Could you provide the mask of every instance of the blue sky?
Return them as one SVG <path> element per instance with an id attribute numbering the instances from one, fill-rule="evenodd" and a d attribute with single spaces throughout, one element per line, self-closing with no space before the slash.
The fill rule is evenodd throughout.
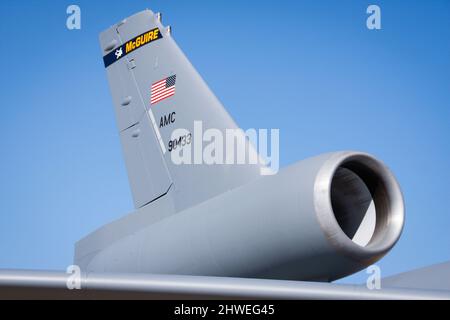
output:
<path id="1" fill-rule="evenodd" d="M 285 166 L 307 157 L 330 151 L 351 149 L 369 152 L 383 160 L 397 176 L 405 196 L 407 216 L 404 232 L 397 246 L 379 264 L 383 276 L 450 259 L 450 214 L 446 200 L 450 198 L 449 183 L 450 141 L 450 1 L 444 1 L 225 1 L 8 1 L 0 1 L 1 72 L 0 147 L 0 268 L 63 269 L 72 262 L 74 243 L 89 232 L 133 210 L 133 206 L 98 41 L 99 32 L 126 17 L 146 8 L 163 12 L 164 23 L 172 25 L 174 38 L 240 126 L 244 128 L 280 128 L 280 163 Z M 370 3 L 380 5 L 382 12 L 382 30 L 372 32 L 366 28 L 366 9 Z M 66 29 L 66 7 L 74 2 L 82 9 L 82 30 L 72 31 Z M 361 273 L 344 280 L 348 282 L 364 282 L 365 274 Z"/>

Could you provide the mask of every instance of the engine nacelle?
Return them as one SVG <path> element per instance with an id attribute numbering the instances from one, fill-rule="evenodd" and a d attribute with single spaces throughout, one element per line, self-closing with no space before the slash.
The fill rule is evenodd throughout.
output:
<path id="1" fill-rule="evenodd" d="M 322 155 L 302 161 L 287 168 L 272 176 L 266 176 L 154 223 L 112 244 L 99 253 L 87 264 L 86 271 L 118 272 L 141 272 L 157 274 L 169 274 L 327 281 L 331 281 L 356 272 L 376 262 L 392 248 L 400 236 L 404 222 L 404 208 L 403 199 L 398 183 L 386 166 L 368 154 L 356 152 L 338 152 Z"/>

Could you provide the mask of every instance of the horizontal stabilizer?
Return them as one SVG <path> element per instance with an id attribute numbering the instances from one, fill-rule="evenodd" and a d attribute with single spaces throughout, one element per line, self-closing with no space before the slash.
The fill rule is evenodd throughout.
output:
<path id="1" fill-rule="evenodd" d="M 447 262 L 433 265 L 384 278 L 382 282 L 382 285 L 390 287 L 401 288 L 410 288 L 430 290 L 446 290 L 450 291 L 450 261 Z"/>

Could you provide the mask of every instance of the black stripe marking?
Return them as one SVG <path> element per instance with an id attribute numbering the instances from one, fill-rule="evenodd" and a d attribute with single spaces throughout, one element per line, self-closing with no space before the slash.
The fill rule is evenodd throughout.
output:
<path id="1" fill-rule="evenodd" d="M 163 36 L 158 27 L 153 29 L 148 31 L 128 41 L 124 44 L 116 48 L 109 53 L 103 57 L 105 68 L 118 61 L 130 53 L 150 43 L 163 38 Z"/>

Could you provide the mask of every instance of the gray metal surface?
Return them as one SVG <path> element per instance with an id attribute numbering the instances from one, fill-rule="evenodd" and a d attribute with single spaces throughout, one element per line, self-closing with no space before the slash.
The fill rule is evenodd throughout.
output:
<path id="1" fill-rule="evenodd" d="M 125 159 L 128 169 L 128 174 L 131 187 L 133 191 L 133 196 L 136 207 L 140 208 L 154 200 L 166 194 L 172 184 L 166 164 L 160 151 L 158 140 L 154 134 L 151 126 L 150 126 L 148 117 L 144 114 L 139 123 L 120 133 L 120 136 L 124 152 Z"/>
<path id="2" fill-rule="evenodd" d="M 362 286 L 289 281 L 206 277 L 132 274 L 90 274 L 82 278 L 81 290 L 68 290 L 66 284 L 69 276 L 62 272 L 22 271 L 16 271 L 0 270 L 0 299 L 154 299 L 295 299 L 450 299 L 450 292 L 440 291 L 384 288 L 380 290 L 369 290 Z"/>
<path id="3" fill-rule="evenodd" d="M 369 155 L 356 152 L 338 152 L 307 159 L 283 170 L 274 176 L 266 176 L 178 213 L 152 223 L 136 224 L 136 228 L 129 228 L 127 233 L 121 232 L 122 224 L 118 222 L 108 230 L 113 234 L 122 234 L 121 238 L 103 247 L 101 251 L 82 260 L 77 257 L 74 262 L 88 272 L 171 274 L 186 275 L 217 276 L 296 280 L 319 280 L 332 281 L 362 269 L 380 259 L 397 241 L 403 227 L 403 202 L 398 186 L 386 167 Z M 369 187 L 374 189 L 376 204 L 382 206 L 377 209 L 377 227 L 370 242 L 364 247 L 353 242 L 340 227 L 334 215 L 330 194 L 334 172 L 343 166 L 357 166 L 360 174 L 364 173 Z M 160 202 L 167 201 L 163 198 L 141 210 L 149 210 Z M 94 233 L 90 239 L 102 238 Z"/>
<path id="4" fill-rule="evenodd" d="M 86 266 L 96 254 L 120 240 L 131 235 L 140 230 L 148 226 L 174 214 L 175 210 L 173 203 L 169 197 L 162 197 L 156 201 L 127 215 L 122 218 L 103 226 L 96 231 L 90 234 L 76 243 L 75 248 L 75 261 L 82 267 Z"/>
<path id="5" fill-rule="evenodd" d="M 201 141 L 202 137 L 194 133 L 194 121 L 202 121 L 203 131 L 212 128 L 219 130 L 225 135 L 225 130 L 239 128 L 176 44 L 167 29 L 158 20 L 158 16 L 149 10 L 145 10 L 126 19 L 106 30 L 99 37 L 104 56 L 135 37 L 156 27 L 164 37 L 133 51 L 106 68 L 117 119 L 131 187 L 136 208 L 140 208 L 159 197 L 168 190 L 169 185 L 173 183 L 174 193 L 171 197 L 177 212 L 246 183 L 259 177 L 261 165 L 208 165 L 204 164 L 188 165 L 174 165 L 167 147 L 174 129 L 181 128 L 185 129 L 193 135 L 193 140 Z M 151 106 L 151 87 L 153 83 L 176 74 L 176 95 Z M 161 119 L 175 111 L 176 121 L 160 128 Z M 124 106 L 122 101 L 131 96 L 131 103 Z M 136 130 L 141 130 L 142 134 L 131 139 Z M 246 139 L 247 148 L 255 152 Z M 130 61 L 134 65 L 130 69 Z M 115 41 L 115 46 L 110 45 Z"/>
<path id="6" fill-rule="evenodd" d="M 140 208 L 135 216 L 154 216 L 156 219 L 122 219 L 107 226 L 81 240 L 76 246 L 75 263 L 87 272 L 137 273 L 239 277 L 294 280 L 334 280 L 360 270 L 384 256 L 397 241 L 403 226 L 403 199 L 398 185 L 391 173 L 382 163 L 371 156 L 356 152 L 340 152 L 323 155 L 300 162 L 280 172 L 275 176 L 260 176 L 261 165 L 240 165 L 173 164 L 168 146 L 174 129 L 182 128 L 191 133 L 195 144 L 203 139 L 194 131 L 194 121 L 202 120 L 202 129 L 217 129 L 226 137 L 226 129 L 237 129 L 237 126 L 173 40 L 169 31 L 151 11 L 145 10 L 118 23 L 101 34 L 100 41 L 118 119 L 119 130 L 132 123 L 131 127 L 126 128 L 120 133 L 136 207 Z M 171 76 L 171 85 L 176 87 L 175 94 L 157 103 L 152 100 L 153 84 Z M 137 37 L 150 31 L 158 37 L 134 50 L 127 48 Z M 371 229 L 363 225 L 371 201 L 374 205 Z M 347 183 L 338 172 L 346 172 L 360 185 Z M 166 125 L 160 124 L 167 114 L 176 114 L 176 118 Z M 247 155 L 255 152 L 247 140 Z M 363 243 L 352 240 L 357 232 Z M 364 206 L 358 205 L 363 198 Z"/>
<path id="7" fill-rule="evenodd" d="M 121 132 L 139 122 L 146 111 L 145 105 L 140 98 L 140 94 L 135 84 L 126 62 L 122 62 L 113 64 L 107 68 L 107 73 L 110 85 L 110 91 L 112 96 L 116 118 L 116 121 L 119 132 Z M 100 41 L 104 55 L 109 52 L 112 52 L 115 47 L 121 43 L 120 37 L 113 27 L 100 34 Z M 115 44 L 110 50 L 104 50 L 104 48 L 109 46 L 115 40 Z M 124 103 L 128 101 L 128 105 Z"/>
<path id="8" fill-rule="evenodd" d="M 125 162 L 128 170 L 128 176 L 135 206 L 139 208 L 166 193 L 172 183 L 160 149 L 158 140 L 150 124 L 150 120 L 146 112 L 146 104 L 136 84 L 127 59 L 123 59 L 107 67 L 107 72 L 116 113 L 117 124 L 124 153 Z M 115 28 L 111 28 L 100 35 L 100 41 L 102 45 L 103 53 L 113 52 L 115 48 L 109 49 L 112 42 L 118 45 L 122 43 L 121 38 Z"/>

